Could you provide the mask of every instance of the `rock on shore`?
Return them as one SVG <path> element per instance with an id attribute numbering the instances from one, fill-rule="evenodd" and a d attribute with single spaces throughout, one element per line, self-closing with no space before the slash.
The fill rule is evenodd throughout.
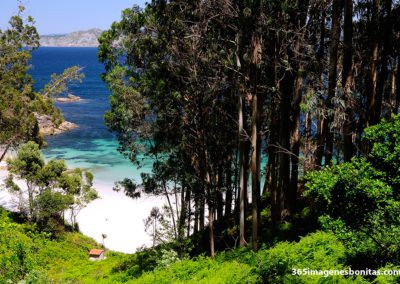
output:
<path id="1" fill-rule="evenodd" d="M 36 115 L 41 133 L 46 136 L 59 134 L 73 129 L 78 128 L 78 125 L 74 123 L 66 121 L 62 122 L 58 127 L 53 123 L 52 118 L 51 116 L 47 115 Z"/>
<path id="2" fill-rule="evenodd" d="M 77 96 L 70 94 L 69 93 L 67 97 L 63 97 L 57 98 L 56 99 L 57 102 L 61 102 L 65 103 L 70 102 L 75 102 L 80 100 L 81 98 L 78 96 Z"/>

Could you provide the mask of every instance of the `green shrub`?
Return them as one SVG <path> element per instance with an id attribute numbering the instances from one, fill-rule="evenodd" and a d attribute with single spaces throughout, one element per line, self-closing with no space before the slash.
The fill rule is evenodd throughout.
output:
<path id="1" fill-rule="evenodd" d="M 289 243 L 285 242 L 279 243 L 271 249 L 258 252 L 259 264 L 259 272 L 264 283 L 323 283 L 319 281 L 328 281 L 338 280 L 338 277 L 310 276 L 300 275 L 302 276 L 293 275 L 293 269 L 307 269 L 318 270 L 341 269 L 345 268 L 345 248 L 341 242 L 332 234 L 323 232 L 317 232 L 303 238 L 298 243 Z"/>
<path id="2" fill-rule="evenodd" d="M 237 261 L 221 262 L 204 257 L 200 257 L 193 260 L 184 260 L 176 262 L 165 268 L 161 269 L 157 269 L 152 272 L 145 273 L 139 278 L 133 281 L 132 283 L 183 283 L 260 283 L 260 280 L 258 276 L 249 265 L 241 263 Z"/>

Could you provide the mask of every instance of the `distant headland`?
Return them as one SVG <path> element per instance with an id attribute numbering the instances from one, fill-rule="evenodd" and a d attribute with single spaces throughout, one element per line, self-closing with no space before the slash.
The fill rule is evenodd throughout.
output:
<path id="1" fill-rule="evenodd" d="M 79 31 L 66 34 L 61 34 L 41 35 L 40 45 L 44 47 L 98 47 L 98 42 L 97 37 L 101 34 L 102 30 L 94 28 L 95 29 L 91 29 L 83 31 Z"/>

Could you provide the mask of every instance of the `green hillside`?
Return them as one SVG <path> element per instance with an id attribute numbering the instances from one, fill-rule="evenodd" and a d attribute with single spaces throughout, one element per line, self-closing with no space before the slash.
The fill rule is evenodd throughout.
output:
<path id="1" fill-rule="evenodd" d="M 91 239 L 80 234 L 67 232 L 54 239 L 43 233 L 38 233 L 33 226 L 19 222 L 14 214 L 1 209 L 0 218 L 0 283 L 185 283 L 373 283 L 365 279 L 360 277 L 328 276 L 321 275 L 315 276 L 300 276 L 292 275 L 292 268 L 307 268 L 315 270 L 333 269 L 347 269 L 347 257 L 344 245 L 332 234 L 323 232 L 316 232 L 303 238 L 298 242 L 281 242 L 269 249 L 264 248 L 256 253 L 246 248 L 239 249 L 220 253 L 213 259 L 203 256 L 199 256 L 191 259 L 187 257 L 180 258 L 176 253 L 165 248 L 149 249 L 130 255 L 108 251 L 105 260 L 91 262 L 88 258 L 88 251 L 92 248 L 101 246 Z M 377 277 L 374 283 L 399 283 L 400 277 L 384 278 Z"/>

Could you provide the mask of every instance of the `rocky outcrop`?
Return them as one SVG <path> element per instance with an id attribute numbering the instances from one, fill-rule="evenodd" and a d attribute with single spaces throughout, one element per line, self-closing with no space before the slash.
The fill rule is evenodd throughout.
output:
<path id="1" fill-rule="evenodd" d="M 59 102 L 67 103 L 68 102 L 75 102 L 80 100 L 82 99 L 78 96 L 72 95 L 73 94 L 69 94 L 67 95 L 69 96 L 65 97 L 56 98 L 56 101 Z"/>
<path id="2" fill-rule="evenodd" d="M 56 135 L 73 129 L 78 128 L 78 125 L 74 123 L 66 121 L 63 122 L 57 127 L 54 123 L 51 116 L 47 115 L 36 115 L 41 133 L 46 136 L 51 135 Z"/>
<path id="3" fill-rule="evenodd" d="M 40 45 L 44 47 L 97 47 L 99 43 L 97 39 L 102 31 L 99 29 L 89 29 L 91 30 L 73 32 L 68 34 L 42 35 L 40 38 Z"/>

